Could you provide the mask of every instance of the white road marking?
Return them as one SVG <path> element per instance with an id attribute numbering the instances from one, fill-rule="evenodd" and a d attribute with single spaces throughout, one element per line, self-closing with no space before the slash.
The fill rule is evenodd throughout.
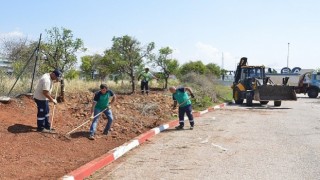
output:
<path id="1" fill-rule="evenodd" d="M 203 144 L 210 142 L 209 141 L 210 136 L 209 135 L 208 137 L 199 143 Z"/>
<path id="2" fill-rule="evenodd" d="M 213 146 L 218 148 L 224 151 L 225 151 L 229 150 L 219 145 L 211 143 Z"/>

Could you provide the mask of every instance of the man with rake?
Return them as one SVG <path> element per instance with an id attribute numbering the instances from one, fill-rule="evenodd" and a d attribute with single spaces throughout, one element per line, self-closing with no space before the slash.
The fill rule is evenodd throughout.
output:
<path id="1" fill-rule="evenodd" d="M 111 126 L 113 119 L 112 112 L 110 108 L 110 104 L 111 106 L 114 102 L 115 104 L 116 97 L 113 91 L 109 90 L 106 84 L 101 84 L 100 87 L 100 91 L 96 92 L 95 94 L 93 103 L 91 111 L 92 116 L 93 120 L 92 124 L 90 128 L 90 134 L 89 139 L 91 140 L 95 140 L 95 137 L 94 137 L 97 127 L 100 115 L 103 113 L 105 114 L 108 120 L 108 121 L 103 133 L 105 135 L 107 135 L 111 127 Z M 111 102 L 109 104 L 109 100 L 112 98 Z"/>
<path id="2" fill-rule="evenodd" d="M 55 105 L 57 104 L 57 100 L 52 97 L 51 94 L 53 83 L 61 81 L 62 73 L 57 69 L 49 73 L 47 73 L 42 76 L 37 85 L 33 96 L 36 103 L 38 112 L 37 113 L 37 131 L 40 132 L 47 133 L 51 133 L 52 131 L 50 122 L 49 117 L 49 101 L 54 103 Z"/>

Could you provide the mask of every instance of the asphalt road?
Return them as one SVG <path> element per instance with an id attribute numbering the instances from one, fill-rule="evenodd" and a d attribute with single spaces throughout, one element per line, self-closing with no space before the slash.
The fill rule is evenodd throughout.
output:
<path id="1" fill-rule="evenodd" d="M 284 102 L 280 108 L 272 107 L 273 103 L 267 106 L 256 104 L 251 108 L 244 106 L 229 106 L 222 110 L 209 113 L 202 117 L 196 119 L 196 125 L 194 130 L 185 130 L 181 131 L 169 130 L 158 135 L 145 144 L 132 151 L 109 166 L 93 175 L 90 179 L 187 179 L 269 179 L 295 179 L 299 180 L 306 179 L 311 180 L 320 178 L 320 99 L 311 99 L 302 96 L 297 102 Z"/>

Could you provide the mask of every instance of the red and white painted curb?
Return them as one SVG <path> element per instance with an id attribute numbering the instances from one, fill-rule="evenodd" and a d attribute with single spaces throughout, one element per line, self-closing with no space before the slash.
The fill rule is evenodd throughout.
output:
<path id="1" fill-rule="evenodd" d="M 174 127 L 179 124 L 179 120 L 175 120 L 152 129 L 144 133 L 124 144 L 112 150 L 98 158 L 97 158 L 90 162 L 71 172 L 59 179 L 68 180 L 80 180 L 90 176 L 92 174 L 102 168 L 110 164 L 128 152 L 141 144 L 143 144 L 146 140 L 167 129 L 170 128 Z M 219 109 L 223 108 L 226 106 L 226 102 L 222 104 L 218 105 L 199 112 L 193 112 L 194 117 L 199 117 L 204 114 Z"/>

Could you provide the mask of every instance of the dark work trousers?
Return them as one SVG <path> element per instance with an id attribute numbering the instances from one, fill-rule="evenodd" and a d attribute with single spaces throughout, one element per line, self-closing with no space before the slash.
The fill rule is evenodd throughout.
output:
<path id="1" fill-rule="evenodd" d="M 148 81 L 146 81 L 142 80 L 141 83 L 141 93 L 144 94 L 145 90 L 148 95 L 149 91 Z"/>
<path id="2" fill-rule="evenodd" d="M 191 104 L 183 107 L 179 107 L 179 123 L 182 128 L 184 125 L 184 117 L 186 113 L 188 118 L 189 119 L 190 125 L 191 126 L 193 127 L 194 125 L 194 121 L 192 113 L 192 108 Z"/>
<path id="3" fill-rule="evenodd" d="M 38 112 L 37 115 L 37 130 L 40 131 L 44 129 L 50 129 L 49 112 L 49 104 L 48 100 L 42 100 L 34 99 L 37 105 Z"/>

